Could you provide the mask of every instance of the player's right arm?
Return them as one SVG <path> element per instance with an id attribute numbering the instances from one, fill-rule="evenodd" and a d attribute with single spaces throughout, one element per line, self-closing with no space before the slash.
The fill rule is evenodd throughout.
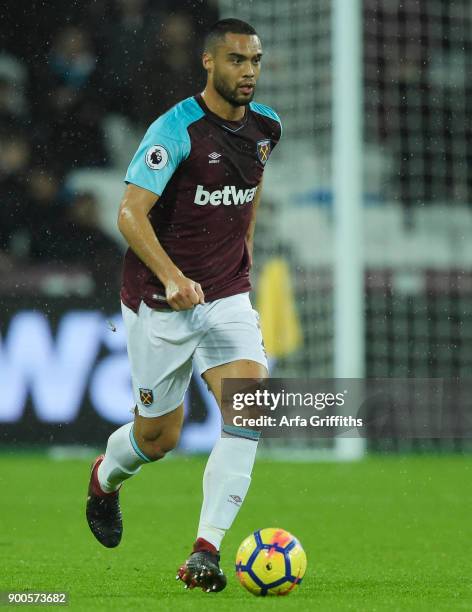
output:
<path id="1" fill-rule="evenodd" d="M 204 295 L 200 285 L 184 275 L 174 263 L 161 245 L 150 221 L 148 215 L 182 161 L 187 158 L 190 152 L 190 139 L 182 115 L 186 114 L 177 106 L 154 122 L 147 131 L 127 170 L 125 181 L 128 185 L 120 206 L 118 226 L 131 248 L 156 276 L 165 287 L 167 303 L 175 310 L 185 310 L 204 302 Z"/>
<path id="2" fill-rule="evenodd" d="M 200 285 L 185 276 L 172 261 L 161 245 L 148 218 L 148 214 L 158 199 L 156 194 L 133 184 L 128 184 L 120 206 L 118 218 L 118 227 L 132 249 L 136 254 L 160 280 L 166 289 L 166 300 L 174 310 L 182 310 L 189 309 L 200 303 L 204 303 L 204 295 Z"/>

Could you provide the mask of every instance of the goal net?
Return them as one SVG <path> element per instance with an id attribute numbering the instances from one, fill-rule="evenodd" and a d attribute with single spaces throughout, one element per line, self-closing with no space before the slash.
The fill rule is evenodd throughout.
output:
<path id="1" fill-rule="evenodd" d="M 449 378 L 467 376 L 472 355 L 472 217 L 470 209 L 472 184 L 470 104 L 470 73 L 472 38 L 472 12 L 468 0 L 450 3 L 439 0 L 405 0 L 400 3 L 385 0 L 364 0 L 362 9 L 364 124 L 364 181 L 363 240 L 365 268 L 365 369 L 367 377 Z M 279 377 L 329 377 L 333 376 L 334 348 L 333 294 L 334 234 L 332 158 L 333 61 L 332 0 L 259 0 L 241 3 L 237 0 L 219 0 L 221 17 L 238 17 L 251 23 L 261 35 L 265 57 L 256 99 L 277 109 L 284 123 L 284 139 L 269 163 L 256 233 L 256 274 L 260 281 L 266 262 L 279 255 L 289 264 L 297 311 L 303 333 L 303 342 L 297 350 L 277 357 L 272 373 Z M 419 447 L 414 439 L 402 442 L 402 448 Z M 455 440 L 456 447 L 465 447 L 465 441 Z M 371 448 L 380 444 L 371 440 Z"/>

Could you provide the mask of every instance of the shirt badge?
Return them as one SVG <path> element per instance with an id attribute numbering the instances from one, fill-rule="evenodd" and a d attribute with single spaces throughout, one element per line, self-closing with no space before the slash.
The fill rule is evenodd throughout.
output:
<path id="1" fill-rule="evenodd" d="M 271 149 L 271 143 L 270 139 L 264 139 L 266 140 L 261 140 L 257 142 L 257 153 L 259 161 L 264 165 L 267 161 L 269 157 Z"/>

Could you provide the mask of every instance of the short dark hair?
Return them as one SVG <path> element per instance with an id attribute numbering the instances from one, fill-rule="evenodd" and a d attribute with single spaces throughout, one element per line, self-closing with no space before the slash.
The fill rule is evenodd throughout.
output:
<path id="1" fill-rule="evenodd" d="M 235 18 L 226 18 L 218 21 L 211 26 L 205 37 L 204 46 L 205 50 L 213 47 L 218 40 L 222 40 L 227 33 L 253 35 L 259 36 L 258 35 L 255 29 L 248 23 Z"/>

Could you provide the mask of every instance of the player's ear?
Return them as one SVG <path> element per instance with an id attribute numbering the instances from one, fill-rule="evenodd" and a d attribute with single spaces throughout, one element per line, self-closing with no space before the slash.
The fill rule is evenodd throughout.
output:
<path id="1" fill-rule="evenodd" d="M 213 68 L 213 57 L 211 53 L 207 51 L 204 51 L 203 54 L 202 59 L 202 63 L 204 68 L 207 72 L 211 72 Z"/>

